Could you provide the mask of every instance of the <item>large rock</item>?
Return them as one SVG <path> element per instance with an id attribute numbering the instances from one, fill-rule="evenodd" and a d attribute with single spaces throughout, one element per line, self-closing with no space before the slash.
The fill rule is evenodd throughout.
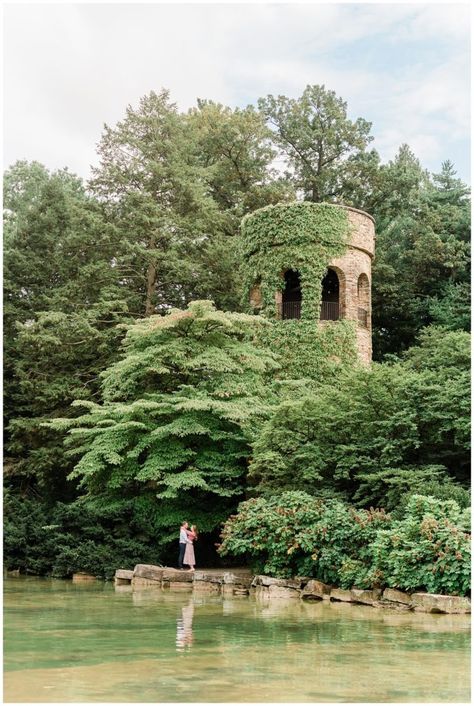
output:
<path id="1" fill-rule="evenodd" d="M 259 575 L 254 577 L 252 584 L 254 587 L 259 585 L 267 587 L 273 586 L 289 588 L 296 589 L 300 589 L 302 585 L 302 579 L 298 578 L 292 579 L 285 579 L 275 578 L 263 575 Z"/>
<path id="2" fill-rule="evenodd" d="M 386 588 L 383 593 L 382 600 L 387 601 L 403 604 L 410 605 L 411 603 L 411 595 L 402 591 L 396 589 L 390 588 Z"/>
<path id="3" fill-rule="evenodd" d="M 197 570 L 194 573 L 194 583 L 199 582 L 213 583 L 217 584 L 221 584 L 223 579 L 221 575 L 213 573 L 206 573 L 205 571 Z"/>
<path id="4" fill-rule="evenodd" d="M 470 600 L 466 597 L 444 595 L 424 593 L 414 593 L 411 597 L 411 602 L 415 611 L 433 613 L 448 613 L 452 614 L 467 613 L 471 613 L 471 605 Z"/>
<path id="5" fill-rule="evenodd" d="M 243 586 L 241 587 L 249 588 L 252 582 L 252 576 L 235 574 L 231 572 L 225 572 L 222 578 L 223 584 L 228 585 Z"/>
<path id="6" fill-rule="evenodd" d="M 331 586 L 317 580 L 309 580 L 306 584 L 300 596 L 304 599 L 329 599 L 331 591 Z"/>
<path id="7" fill-rule="evenodd" d="M 190 582 L 180 582 L 170 581 L 169 583 L 163 584 L 164 589 L 165 588 L 169 588 L 171 590 L 187 591 L 191 591 L 193 588 L 193 584 Z"/>
<path id="8" fill-rule="evenodd" d="M 331 587 L 330 600 L 342 601 L 345 602 L 354 602 L 351 590 L 350 589 L 332 588 Z"/>
<path id="9" fill-rule="evenodd" d="M 412 610 L 411 604 L 405 604 L 393 601 L 386 600 L 382 598 L 383 599 L 373 602 L 372 607 L 392 610 L 398 612 L 404 612 Z"/>
<path id="10" fill-rule="evenodd" d="M 125 580 L 130 582 L 132 579 L 134 574 L 133 570 L 121 569 L 117 569 L 115 573 L 115 579 Z"/>
<path id="11" fill-rule="evenodd" d="M 169 582 L 178 583 L 191 583 L 193 580 L 193 576 L 194 572 L 192 571 L 175 569 L 171 568 L 163 568 L 162 579 L 163 583 L 171 583 Z"/>
<path id="12" fill-rule="evenodd" d="M 380 599 L 382 592 L 380 589 L 361 589 L 353 588 L 350 592 L 354 602 L 367 605 L 372 605 Z"/>
<path id="13" fill-rule="evenodd" d="M 300 599 L 300 592 L 298 588 L 288 586 L 284 586 L 272 584 L 273 585 L 268 586 L 268 594 L 270 599 Z"/>
<path id="14" fill-rule="evenodd" d="M 140 578 L 149 579 L 161 582 L 164 569 L 161 567 L 153 565 L 138 564 L 135 567 L 133 574 L 136 577 Z"/>

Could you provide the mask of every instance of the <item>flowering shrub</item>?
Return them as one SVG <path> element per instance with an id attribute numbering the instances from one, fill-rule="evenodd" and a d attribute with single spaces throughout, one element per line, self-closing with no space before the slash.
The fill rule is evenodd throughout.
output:
<path id="1" fill-rule="evenodd" d="M 384 511 L 372 510 L 356 510 L 337 500 L 320 500 L 302 492 L 292 491 L 268 498 L 252 499 L 241 504 L 237 515 L 231 516 L 224 526 L 220 551 L 222 555 L 231 554 L 245 556 L 251 561 L 258 572 L 281 577 L 303 575 L 344 586 L 353 585 L 356 581 L 362 585 L 367 584 L 366 575 L 370 568 L 368 546 L 374 540 L 377 529 L 387 525 L 389 518 Z"/>
<path id="2" fill-rule="evenodd" d="M 432 593 L 455 594 L 465 595 L 470 589 L 471 550 L 470 545 L 470 509 L 461 509 L 454 500 L 441 501 L 427 496 L 413 495 L 408 502 L 404 517 L 399 521 L 393 521 L 388 529 L 381 530 L 371 548 L 373 568 L 388 586 L 411 590 L 424 590 Z"/>
<path id="3" fill-rule="evenodd" d="M 322 500 L 302 492 L 291 491 L 266 498 L 255 498 L 240 504 L 238 514 L 231 516 L 225 524 L 222 533 L 221 555 L 244 556 L 257 572 L 279 577 L 307 576 L 345 588 L 395 587 L 406 590 L 424 590 L 430 592 L 464 595 L 469 589 L 470 563 L 469 511 L 460 509 L 455 501 L 441 501 L 431 497 L 413 496 L 408 503 L 404 519 L 395 522 L 384 510 L 358 510 L 337 500 Z"/>

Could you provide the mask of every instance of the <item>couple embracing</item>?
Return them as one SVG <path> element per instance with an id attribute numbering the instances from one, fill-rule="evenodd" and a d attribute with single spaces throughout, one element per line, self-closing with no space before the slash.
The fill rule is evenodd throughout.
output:
<path id="1" fill-rule="evenodd" d="M 191 525 L 191 529 L 186 521 L 181 524 L 179 542 L 179 554 L 178 563 L 179 569 L 184 569 L 183 564 L 190 566 L 189 570 L 194 571 L 195 561 L 194 547 L 193 544 L 198 537 L 196 525 Z"/>

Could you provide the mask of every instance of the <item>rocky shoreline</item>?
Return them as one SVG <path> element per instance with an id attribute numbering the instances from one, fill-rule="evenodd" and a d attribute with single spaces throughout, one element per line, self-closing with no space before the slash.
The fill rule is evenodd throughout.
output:
<path id="1" fill-rule="evenodd" d="M 380 609 L 448 614 L 466 614 L 471 612 L 470 599 L 466 597 L 432 594 L 419 592 L 409 593 L 392 588 L 380 589 L 341 589 L 310 578 L 300 577 L 289 579 L 282 579 L 261 575 L 252 575 L 250 571 L 245 569 L 235 569 L 223 570 L 215 569 L 186 571 L 152 565 L 138 564 L 133 570 L 117 569 L 115 576 L 115 586 L 130 585 L 133 591 L 147 588 L 165 590 L 174 590 L 230 596 L 253 596 L 258 600 L 284 599 L 289 600 L 337 601 L 371 606 Z"/>

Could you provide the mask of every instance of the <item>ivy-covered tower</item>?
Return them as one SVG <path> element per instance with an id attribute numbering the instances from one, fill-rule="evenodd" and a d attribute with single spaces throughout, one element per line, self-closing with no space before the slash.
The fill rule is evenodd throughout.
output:
<path id="1" fill-rule="evenodd" d="M 244 218 L 242 223 L 244 296 L 251 310 L 281 323 L 278 327 L 280 342 L 286 342 L 289 323 L 294 335 L 305 330 L 307 344 L 314 339 L 332 341 L 334 345 L 325 348 L 337 359 L 344 353 L 341 346 L 352 344 L 360 361 L 369 364 L 372 356 L 371 329 L 371 265 L 374 254 L 375 235 L 373 218 L 363 211 L 349 207 L 323 203 L 296 202 L 269 206 L 258 210 Z"/>

